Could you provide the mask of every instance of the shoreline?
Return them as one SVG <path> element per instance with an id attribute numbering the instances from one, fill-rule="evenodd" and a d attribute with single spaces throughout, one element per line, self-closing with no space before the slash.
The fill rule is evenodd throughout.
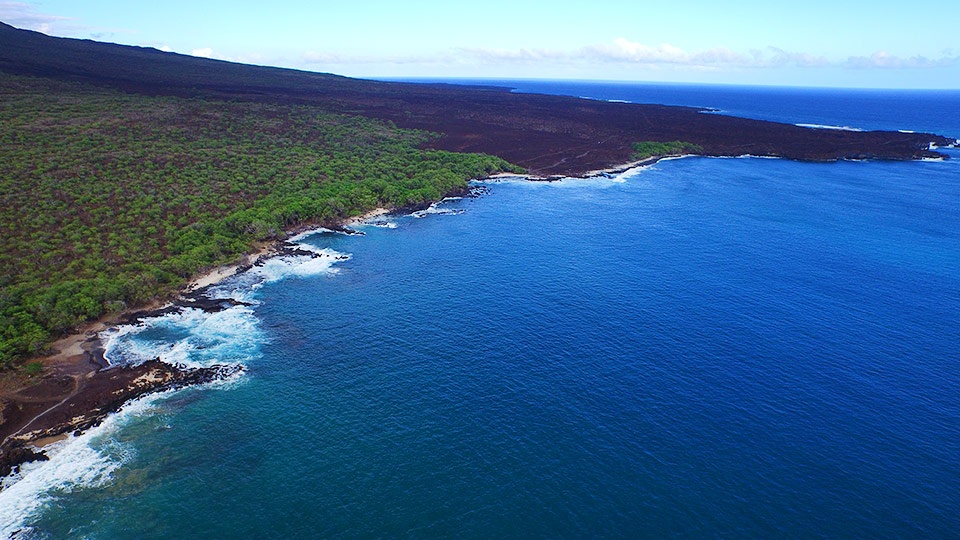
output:
<path id="1" fill-rule="evenodd" d="M 508 178 L 520 178 L 528 181 L 541 182 L 551 182 L 566 179 L 590 179 L 600 177 L 610 177 L 625 173 L 635 169 L 640 169 L 651 166 L 661 161 L 671 159 L 678 159 L 688 157 L 715 157 L 701 154 L 671 154 L 665 155 L 652 156 L 639 160 L 608 168 L 588 171 L 580 175 L 558 175 L 542 176 L 531 174 L 509 173 L 497 173 L 477 180 L 483 181 L 490 179 L 494 180 Z"/>
<path id="2" fill-rule="evenodd" d="M 81 325 L 74 334 L 66 335 L 49 345 L 55 353 L 27 360 L 43 362 L 43 374 L 37 378 L 16 375 L 0 382 L 0 479 L 16 471 L 19 465 L 30 461 L 45 460 L 44 447 L 65 438 L 71 433 L 78 434 L 98 424 L 132 400 L 150 393 L 212 381 L 245 370 L 242 366 L 218 366 L 190 369 L 165 363 L 158 358 L 133 367 L 110 365 L 100 333 L 118 326 L 137 323 L 142 318 L 160 315 L 186 307 L 212 311 L 223 310 L 226 304 L 244 304 L 235 300 L 205 298 L 207 289 L 272 258 L 290 254 L 317 255 L 297 248 L 296 244 L 301 236 L 321 230 L 358 234 L 352 228 L 381 216 L 417 211 L 430 205 L 425 203 L 417 206 L 394 208 L 379 207 L 335 223 L 302 223 L 283 232 L 284 238 L 254 244 L 251 251 L 234 263 L 210 268 L 192 277 L 172 295 L 172 299 L 133 307 Z M 551 182 L 567 179 L 607 178 L 651 166 L 663 160 L 690 157 L 727 157 L 698 154 L 672 154 L 649 157 L 608 168 L 572 175 L 539 176 L 534 174 L 498 173 L 475 179 L 480 182 L 508 178 L 518 178 L 533 182 Z M 441 197 L 464 196 L 471 190 L 467 187 Z M 64 416 L 64 410 L 69 404 L 73 417 Z"/>
<path id="3" fill-rule="evenodd" d="M 275 257 L 296 253 L 317 256 L 297 249 L 296 243 L 301 235 L 323 230 L 356 234 L 352 228 L 381 216 L 415 211 L 430 206 L 425 204 L 399 208 L 378 207 L 359 215 L 334 223 L 301 224 L 284 231 L 284 238 L 258 243 L 237 262 L 208 269 L 192 277 L 168 300 L 133 307 L 79 326 L 76 332 L 51 343 L 53 354 L 33 358 L 43 363 L 43 373 L 39 378 L 20 379 L 18 384 L 0 386 L 0 478 L 14 472 L 20 463 L 47 459 L 42 447 L 64 438 L 71 432 L 77 434 L 97 425 L 111 412 L 118 410 L 131 400 L 146 394 L 168 389 L 171 385 L 186 386 L 180 379 L 194 371 L 164 363 L 158 358 L 133 367 L 112 365 L 104 355 L 105 347 L 100 335 L 111 328 L 136 323 L 143 318 L 160 315 L 186 307 L 212 311 L 223 310 L 225 304 L 239 301 L 211 300 L 205 296 L 206 289 Z M 662 160 L 694 156 L 685 154 L 653 156 L 617 166 L 576 175 L 537 176 L 533 174 L 499 173 L 475 179 L 481 181 L 515 177 L 534 182 L 611 177 L 633 170 L 651 166 Z M 78 428 L 74 418 L 55 420 L 66 406 L 75 407 L 78 395 L 86 399 L 85 404 L 71 410 L 80 417 L 93 416 L 79 423 L 84 427 Z M 225 369 L 231 374 L 237 371 L 236 367 L 217 365 L 196 379 L 201 383 L 220 377 Z M 103 398 L 110 393 L 124 395 L 124 399 L 112 401 L 106 413 L 101 410 Z M 471 189 L 467 188 L 444 196 L 465 196 Z M 165 371 L 161 376 L 148 370 L 156 368 L 161 363 Z M 111 378 L 111 373 L 130 374 Z"/>
<path id="4" fill-rule="evenodd" d="M 0 386 L 0 477 L 5 476 L 3 466 L 10 443 L 16 441 L 16 446 L 40 449 L 71 430 L 62 426 L 59 433 L 50 420 L 67 401 L 79 395 L 91 392 L 91 382 L 114 370 L 137 370 L 141 367 L 115 366 L 104 356 L 105 346 L 99 335 L 113 327 L 137 323 L 140 319 L 187 307 L 209 311 L 224 309 L 225 300 L 212 301 L 203 295 L 207 289 L 272 258 L 297 252 L 295 244 L 300 235 L 323 229 L 354 234 L 352 228 L 381 216 L 426 208 L 429 203 L 410 207 L 396 208 L 378 207 L 356 216 L 334 223 L 301 224 L 284 231 L 285 238 L 255 244 L 250 252 L 242 256 L 239 261 L 210 268 L 190 278 L 170 299 L 133 307 L 81 325 L 76 333 L 65 336 L 50 344 L 53 354 L 36 357 L 28 361 L 40 361 L 43 365 L 42 376 L 31 378 L 21 377 L 11 385 L 9 380 Z M 653 165 L 664 159 L 687 157 L 688 155 L 653 156 L 606 169 L 590 171 L 576 176 L 538 176 L 533 174 L 499 173 L 476 179 L 482 181 L 504 178 L 519 178 L 533 182 L 550 182 L 565 179 L 586 179 L 612 176 Z M 469 188 L 445 196 L 464 196 Z M 159 387 L 163 381 L 158 380 L 154 383 Z"/>
<path id="5" fill-rule="evenodd" d="M 353 233 L 351 229 L 370 219 L 404 210 L 379 207 L 336 224 L 303 224 L 285 231 L 285 238 L 259 243 L 237 262 L 208 269 L 192 277 L 168 300 L 137 306 L 82 324 L 75 333 L 64 336 L 49 345 L 54 354 L 34 357 L 26 362 L 39 361 L 43 364 L 42 374 L 36 377 L 12 376 L 0 384 L 0 479 L 16 472 L 23 463 L 48 460 L 43 447 L 95 426 L 133 400 L 148 394 L 222 379 L 244 370 L 243 366 L 218 364 L 207 368 L 185 368 L 154 359 L 135 366 L 112 365 L 104 355 L 106 349 L 100 335 L 111 328 L 136 323 L 140 319 L 187 307 L 211 311 L 222 309 L 224 303 L 242 302 L 212 301 L 203 295 L 210 287 L 275 257 L 293 254 L 317 255 L 297 249 L 295 243 L 299 235 L 325 229 Z"/>
<path id="6" fill-rule="evenodd" d="M 206 289 L 267 260 L 290 252 L 290 243 L 302 234 L 324 229 L 353 233 L 352 228 L 372 219 L 394 213 L 414 210 L 418 208 L 394 208 L 378 207 L 335 224 L 309 224 L 299 225 L 285 231 L 286 238 L 260 243 L 237 262 L 208 269 L 190 278 L 175 294 L 172 299 L 132 307 L 80 325 L 74 333 L 63 336 L 49 345 L 50 354 L 33 357 L 24 363 L 39 361 L 43 367 L 41 375 L 34 377 L 14 376 L 0 383 L 0 462 L 5 444 L 15 438 L 26 444 L 36 446 L 37 437 L 25 438 L 22 432 L 64 403 L 54 403 L 59 399 L 65 400 L 82 391 L 88 381 L 106 370 L 115 368 L 104 355 L 106 349 L 99 335 L 111 328 L 127 324 L 135 324 L 138 319 L 181 307 L 210 307 L 210 303 L 197 302 Z M 608 169 L 590 172 L 582 176 L 565 178 L 588 178 L 622 173 L 631 169 L 651 165 L 668 156 L 657 156 Z M 524 179 L 528 181 L 549 181 L 560 180 L 528 174 L 499 173 L 478 179 L 487 180 L 507 177 Z M 25 403 L 53 405 L 33 416 L 28 415 L 38 407 L 24 407 Z M 46 398 L 31 395 L 31 389 L 36 393 L 46 393 Z M 451 193 L 446 196 L 462 195 L 462 193 Z M 13 414 L 13 407 L 20 409 Z"/>

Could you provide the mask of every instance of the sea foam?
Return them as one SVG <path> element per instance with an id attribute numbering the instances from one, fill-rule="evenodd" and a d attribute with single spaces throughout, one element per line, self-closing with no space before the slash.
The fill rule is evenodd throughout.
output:
<path id="1" fill-rule="evenodd" d="M 156 358 L 168 363 L 194 367 L 208 366 L 220 363 L 247 363 L 257 356 L 263 335 L 252 309 L 247 306 L 237 306 L 215 313 L 208 313 L 199 309 L 189 308 L 163 316 L 145 319 L 139 325 L 124 327 L 114 333 L 102 335 L 105 350 L 104 357 L 113 365 L 134 365 Z"/>
<path id="2" fill-rule="evenodd" d="M 843 131 L 860 132 L 864 131 L 863 129 L 854 127 L 847 126 L 829 125 L 815 124 L 801 123 L 797 123 L 796 126 L 801 127 L 813 129 L 835 130 L 839 131 Z"/>
<path id="3" fill-rule="evenodd" d="M 200 309 L 185 307 L 174 313 L 143 319 L 139 324 L 121 326 L 101 334 L 105 350 L 104 356 L 110 364 L 138 364 L 154 358 L 170 363 L 193 367 L 209 366 L 218 363 L 247 363 L 258 356 L 259 346 L 264 338 L 253 308 L 258 302 L 257 291 L 266 284 L 288 278 L 337 273 L 334 264 L 350 257 L 334 250 L 319 248 L 308 243 L 298 243 L 293 246 L 310 254 L 273 257 L 264 262 L 209 288 L 206 293 L 210 298 L 241 301 L 248 305 L 236 305 L 217 312 L 206 312 Z"/>
<path id="4" fill-rule="evenodd" d="M 367 220 L 362 222 L 357 226 L 362 227 L 372 227 L 394 229 L 398 227 L 397 223 L 391 219 L 386 218 L 382 217 L 378 217 Z"/>
<path id="5" fill-rule="evenodd" d="M 29 463 L 22 466 L 19 474 L 3 479 L 3 489 L 0 493 L 0 538 L 28 538 L 31 532 L 30 521 L 47 507 L 55 504 L 58 498 L 79 489 L 100 487 L 111 482 L 114 471 L 135 456 L 135 449 L 128 443 L 122 442 L 115 437 L 117 430 L 134 418 L 149 413 L 154 407 L 154 402 L 172 392 L 166 392 L 147 396 L 130 402 L 119 412 L 109 416 L 98 426 L 79 436 L 73 436 L 45 447 L 50 461 Z"/>
<path id="6" fill-rule="evenodd" d="M 144 319 L 134 325 L 123 325 L 101 333 L 107 361 L 112 365 L 137 364 L 154 358 L 188 367 L 207 366 L 218 363 L 247 363 L 259 356 L 259 348 L 265 339 L 253 308 L 257 302 L 255 291 L 264 285 L 290 277 L 299 277 L 337 272 L 333 265 L 349 256 L 329 249 L 321 249 L 307 243 L 299 243 L 294 246 L 312 254 L 275 257 L 208 289 L 211 298 L 231 298 L 252 304 L 234 306 L 212 314 L 196 308 L 185 308 L 173 313 Z M 31 536 L 30 520 L 55 502 L 58 497 L 78 489 L 95 488 L 110 483 L 113 473 L 135 454 L 134 445 L 119 442 L 116 436 L 119 430 L 134 418 L 151 412 L 156 401 L 177 391 L 168 391 L 142 397 L 127 404 L 118 413 L 110 415 L 99 425 L 78 436 L 73 436 L 44 447 L 50 461 L 25 464 L 17 475 L 3 479 L 0 494 L 0 538 Z M 203 386 L 224 389 L 234 385 L 239 376 Z"/>
<path id="7" fill-rule="evenodd" d="M 443 204 L 463 199 L 461 197 L 449 197 L 432 204 L 428 208 L 410 213 L 410 215 L 416 218 L 422 218 L 431 215 L 455 215 L 462 214 L 465 210 L 461 208 L 445 208 Z"/>

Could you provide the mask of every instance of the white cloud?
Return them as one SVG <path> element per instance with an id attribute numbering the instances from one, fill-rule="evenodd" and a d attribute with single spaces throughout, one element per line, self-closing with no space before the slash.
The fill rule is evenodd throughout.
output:
<path id="1" fill-rule="evenodd" d="M 194 56 L 206 58 L 214 58 L 214 53 L 213 49 L 209 47 L 204 48 L 196 48 L 191 51 L 191 55 Z"/>
<path id="2" fill-rule="evenodd" d="M 118 35 L 126 35 L 136 33 L 126 29 L 96 27 L 84 24 L 74 18 L 51 14 L 38 12 L 36 6 L 22 2 L 8 2 L 0 1 L 0 21 L 18 28 L 37 31 L 52 36 L 92 39 L 100 41 L 114 41 Z"/>
<path id="3" fill-rule="evenodd" d="M 669 65 L 693 68 L 719 68 L 723 67 L 742 68 L 761 68 L 790 66 L 807 67 L 827 66 L 829 62 L 826 58 L 804 53 L 791 52 L 775 47 L 768 47 L 764 50 L 754 49 L 745 54 L 723 47 L 719 47 L 698 51 L 687 51 L 679 47 L 665 43 L 655 47 L 621 38 L 616 38 L 613 43 L 588 47 L 581 51 L 581 55 L 595 61 L 637 64 L 648 66 Z"/>
<path id="4" fill-rule="evenodd" d="M 21 2 L 0 2 L 0 20 L 15 27 L 47 33 L 53 32 L 55 24 L 72 21 L 73 19 L 66 17 L 42 13 L 37 12 L 35 6 Z"/>
<path id="5" fill-rule="evenodd" d="M 386 55 L 382 56 L 372 55 L 354 55 L 312 51 L 306 51 L 299 56 L 302 63 L 309 65 L 353 65 L 376 64 L 421 64 L 425 65 L 436 64 L 449 64 L 458 62 L 457 56 L 449 54 L 427 55 Z"/>
<path id="6" fill-rule="evenodd" d="M 843 65 L 848 68 L 861 69 L 878 68 L 885 69 L 926 68 L 947 67 L 960 64 L 960 57 L 953 56 L 951 51 L 945 51 L 941 58 L 933 59 L 924 56 L 900 57 L 884 51 L 879 51 L 870 56 L 850 56 Z"/>
<path id="7" fill-rule="evenodd" d="M 554 61 L 567 61 L 569 56 L 566 52 L 547 49 L 527 49 L 483 48 L 461 48 L 457 50 L 460 57 L 466 56 L 488 62 L 501 62 L 503 61 L 524 63 L 531 62 Z"/>
<path id="8" fill-rule="evenodd" d="M 697 70 L 714 70 L 724 68 L 766 68 L 792 66 L 805 67 L 825 66 L 831 64 L 826 58 L 804 53 L 789 52 L 775 47 L 742 53 L 723 47 L 692 51 L 667 43 L 654 46 L 632 41 L 621 37 L 610 43 L 588 46 L 577 50 L 565 51 L 545 49 L 467 48 L 458 49 L 459 56 L 486 63 L 523 64 L 546 62 L 556 63 L 593 65 L 608 64 L 641 66 L 647 68 L 670 67 Z M 337 58 L 345 64 L 347 59 Z"/>
<path id="9" fill-rule="evenodd" d="M 787 51 L 774 47 L 768 47 L 767 49 L 772 55 L 768 57 L 764 56 L 762 52 L 758 56 L 754 55 L 754 65 L 761 67 L 779 67 L 791 65 L 802 67 L 822 67 L 830 64 L 829 60 L 821 56 L 815 56 L 808 53 L 799 53 Z"/>
<path id="10" fill-rule="evenodd" d="M 691 63 L 691 55 L 681 48 L 665 43 L 655 47 L 621 38 L 615 38 L 614 43 L 588 47 L 580 51 L 580 55 L 594 57 L 599 60 L 649 64 L 686 64 Z"/>
<path id="11" fill-rule="evenodd" d="M 719 47 L 691 54 L 687 63 L 699 65 L 743 64 L 748 62 L 748 57 L 742 54 L 723 47 Z"/>
<path id="12" fill-rule="evenodd" d="M 922 56 L 900 57 L 881 51 L 869 56 L 854 56 L 844 59 L 830 59 L 824 56 L 803 52 L 789 51 L 772 46 L 743 53 L 723 47 L 692 51 L 667 43 L 653 46 L 633 41 L 620 37 L 609 43 L 589 46 L 576 50 L 566 51 L 538 49 L 471 48 L 458 50 L 463 55 L 483 63 L 525 64 L 543 62 L 584 65 L 603 65 L 636 66 L 646 68 L 667 68 L 695 70 L 742 69 L 809 68 L 837 67 L 842 68 L 934 68 L 960 65 L 960 56 L 955 56 L 952 51 L 944 51 L 939 58 L 934 59 Z"/>

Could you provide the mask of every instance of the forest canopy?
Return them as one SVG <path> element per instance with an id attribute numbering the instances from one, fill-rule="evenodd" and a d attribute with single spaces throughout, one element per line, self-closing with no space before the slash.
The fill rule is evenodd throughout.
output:
<path id="1" fill-rule="evenodd" d="M 400 129 L 389 122 L 330 112 L 318 106 L 225 101 L 207 98 L 153 97 L 40 78 L 0 74 L 0 368 L 17 359 L 40 353 L 52 339 L 85 321 L 169 296 L 192 275 L 212 266 L 236 261 L 257 242 L 281 238 L 284 230 L 303 224 L 333 223 L 381 207 L 421 206 L 465 187 L 469 179 L 519 169 L 496 157 L 423 149 L 423 145 L 437 134 Z"/>

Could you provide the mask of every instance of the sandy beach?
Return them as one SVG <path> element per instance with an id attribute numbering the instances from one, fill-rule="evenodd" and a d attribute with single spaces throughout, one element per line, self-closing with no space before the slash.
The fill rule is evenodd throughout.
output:
<path id="1" fill-rule="evenodd" d="M 205 271 L 193 278 L 183 287 L 182 292 L 189 292 L 214 285 L 235 274 L 241 269 L 255 264 L 276 254 L 276 244 L 273 242 L 262 244 L 249 254 L 245 255 L 239 263 L 228 265 L 224 265 Z"/>
<path id="2" fill-rule="evenodd" d="M 344 224 L 347 228 L 356 227 L 367 221 L 389 214 L 391 210 L 383 207 L 379 207 L 366 213 L 348 220 Z"/>

